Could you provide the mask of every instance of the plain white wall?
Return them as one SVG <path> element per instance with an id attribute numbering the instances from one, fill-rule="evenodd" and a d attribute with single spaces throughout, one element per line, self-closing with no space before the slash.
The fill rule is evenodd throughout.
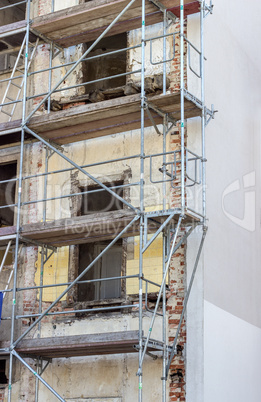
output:
<path id="1" fill-rule="evenodd" d="M 255 0 L 248 4 L 242 0 L 216 0 L 213 14 L 205 19 L 206 81 L 206 100 L 208 108 L 213 103 L 218 112 L 207 128 L 206 138 L 207 164 L 207 212 L 209 229 L 206 240 L 204 252 L 204 285 L 200 270 L 196 285 L 198 291 L 193 293 L 188 308 L 188 361 L 187 388 L 188 402 L 202 401 L 207 402 L 260 402 L 260 372 L 261 300 L 260 239 L 260 99 L 261 77 L 260 73 L 261 55 L 259 43 L 261 36 L 260 18 L 261 12 L 261 3 Z M 190 17 L 188 27 L 191 40 L 197 29 L 199 17 L 195 15 Z M 200 321 L 202 317 L 201 303 L 203 292 L 205 297 L 204 328 L 204 348 L 202 343 L 203 335 L 203 324 L 200 331 Z M 190 91 L 198 95 L 197 82 L 189 76 Z M 190 122 L 190 133 L 193 139 L 195 123 Z M 204 363 L 204 390 L 199 384 L 203 383 L 203 361 Z"/>

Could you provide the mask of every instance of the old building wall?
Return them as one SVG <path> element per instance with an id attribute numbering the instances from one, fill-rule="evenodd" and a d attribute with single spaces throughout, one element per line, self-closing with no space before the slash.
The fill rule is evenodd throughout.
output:
<path id="1" fill-rule="evenodd" d="M 69 400 L 107 397 L 120 398 L 122 402 L 132 402 L 134 388 L 138 393 L 137 372 L 137 355 L 87 358 L 74 358 L 56 361 L 45 371 L 44 378 Z M 125 314 L 111 314 L 102 318 L 98 316 L 78 319 L 75 315 L 59 318 L 47 318 L 42 322 L 41 331 L 42 336 L 74 335 L 84 333 L 130 330 L 138 328 L 137 312 L 135 307 L 132 312 Z M 140 130 L 130 132 L 69 145 L 64 147 L 67 156 L 81 165 L 137 154 L 140 150 Z M 169 315 L 170 343 L 175 335 L 178 316 L 181 311 L 184 294 L 184 278 L 185 248 L 173 260 L 169 277 L 170 285 L 168 308 Z M 139 166 L 140 162 L 138 158 L 88 168 L 89 172 L 98 178 L 107 181 L 127 170 L 131 171 L 130 184 L 140 182 Z M 44 284 L 67 282 L 70 268 L 69 249 L 64 247 L 58 254 L 50 260 L 44 271 Z M 155 362 L 146 356 L 144 368 L 144 396 L 154 402 L 160 400 L 161 390 L 161 358 Z M 28 247 L 24 253 L 22 271 L 24 275 L 18 282 L 24 285 L 31 286 L 40 282 L 40 257 L 36 247 Z M 160 237 L 144 256 L 144 275 L 159 283 L 162 275 L 162 240 Z M 184 357 L 178 356 L 171 368 L 170 401 L 183 400 L 185 393 Z M 162 184 L 151 184 L 149 158 L 145 162 L 145 210 L 150 211 L 162 209 Z M 45 148 L 37 143 L 27 147 L 25 155 L 25 173 L 32 174 L 43 172 L 44 168 Z M 71 192 L 72 183 L 71 174 L 68 172 L 49 176 L 47 184 L 47 196 L 52 197 Z M 67 198 L 47 203 L 47 220 L 70 217 L 72 212 L 72 202 Z M 32 377 L 24 368 L 21 373 L 21 380 L 14 385 L 19 400 L 34 400 L 34 387 Z M 145 154 L 162 152 L 162 136 L 158 135 L 152 127 L 145 130 Z M 126 271 L 129 275 L 138 272 L 138 260 L 139 238 L 129 240 L 129 252 L 127 256 Z M 26 199 L 32 200 L 43 197 L 43 179 L 35 178 L 23 185 L 23 193 Z M 25 291 L 23 298 L 23 314 L 39 312 L 39 291 Z M 24 206 L 23 223 L 42 221 L 43 203 Z M 49 67 L 49 45 L 42 45 L 38 48 L 33 68 L 37 69 Z M 48 72 L 43 73 L 31 79 L 32 94 L 47 92 Z M 75 60 L 82 52 L 81 46 L 67 49 L 54 63 L 65 62 Z M 171 78 L 171 89 L 179 89 L 176 81 L 179 59 L 178 50 L 176 57 L 166 70 Z M 49 171 L 66 168 L 68 164 L 54 154 L 49 160 Z M 178 132 L 168 134 L 166 151 L 178 149 L 180 142 Z M 61 293 L 63 287 L 52 291 L 44 291 L 44 308 Z M 41 15 L 49 11 L 50 3 L 40 1 L 34 5 L 33 13 Z M 134 206 L 139 206 L 139 191 L 136 185 L 130 188 L 129 199 Z M 168 185 L 167 206 L 179 206 L 180 195 L 169 191 Z M 66 86 L 81 82 L 82 72 L 80 68 L 65 82 Z M 134 52 L 129 54 L 129 68 L 136 69 L 140 62 L 140 55 Z M 155 173 L 154 180 L 163 179 L 158 169 L 162 166 L 162 157 L 154 159 L 153 168 Z M 146 74 L 162 73 L 162 67 L 151 68 L 147 49 L 146 52 Z M 81 94 L 81 88 L 53 96 L 60 101 L 76 94 Z M 138 294 L 137 281 L 127 283 L 127 295 Z M 151 338 L 161 339 L 161 325 L 158 319 Z M 41 386 L 41 401 L 55 400 L 46 389 Z M 135 43 L 140 36 L 140 30 L 129 34 L 129 44 Z M 79 172 L 77 179 L 79 185 L 83 186 L 90 183 L 83 174 Z M 55 70 L 52 84 L 67 71 L 63 68 Z M 57 310 L 70 309 L 65 298 L 57 306 Z M 151 35 L 161 34 L 160 26 L 156 25 L 149 30 Z M 162 40 L 153 44 L 157 54 L 162 52 Z M 186 337 L 184 328 L 179 343 L 184 348 Z M 144 310 L 145 328 L 148 332 L 149 318 Z M 172 39 L 168 39 L 167 52 L 171 55 Z M 28 381 L 33 384 L 28 392 L 24 392 L 24 388 Z M 31 319 L 23 319 L 22 327 L 26 329 Z M 33 101 L 34 106 L 44 96 L 41 95 Z M 39 334 L 36 329 L 29 335 L 35 337 Z M 79 373 L 84 373 L 84 377 L 78 382 Z M 111 381 L 111 372 L 115 378 L 115 383 Z M 178 30 L 178 24 L 171 29 Z M 47 113 L 43 109 L 38 113 Z M 150 291 L 155 291 L 153 286 Z"/>

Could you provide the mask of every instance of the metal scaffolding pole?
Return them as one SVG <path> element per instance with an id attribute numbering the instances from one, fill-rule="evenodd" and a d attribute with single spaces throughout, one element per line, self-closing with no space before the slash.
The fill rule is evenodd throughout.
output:
<path id="1" fill-rule="evenodd" d="M 10 338 L 10 351 L 9 374 L 8 397 L 8 402 L 11 402 L 12 389 L 13 369 L 13 355 L 11 351 L 11 348 L 14 342 L 15 326 L 16 304 L 16 293 L 17 279 L 18 263 L 19 253 L 18 255 L 19 248 L 20 232 L 21 210 L 22 184 L 23 168 L 24 146 L 24 140 L 25 132 L 23 128 L 21 134 L 20 157 L 18 187 L 17 215 L 16 220 L 16 240 L 15 244 L 14 267 L 13 281 L 12 304 L 11 333 Z M 25 121 L 26 107 L 27 85 L 28 54 L 29 50 L 30 16 L 30 0 L 28 0 L 27 5 L 27 14 L 26 18 L 27 24 L 26 30 L 25 61 L 24 80 L 23 95 L 22 120 L 22 125 Z"/>
<path id="2" fill-rule="evenodd" d="M 204 54 L 204 22 L 205 0 L 201 1 L 200 14 L 200 44 L 201 52 L 200 56 L 201 76 L 201 100 L 203 108 L 202 107 L 201 125 L 202 159 L 202 204 L 203 224 L 206 225 L 206 171 L 205 173 L 206 167 L 205 144 L 205 129 L 206 125 L 205 116 L 206 112 L 205 107 L 205 93 L 204 70 L 204 61 L 205 63 Z"/>
<path id="3" fill-rule="evenodd" d="M 180 78 L 180 95 L 181 103 L 180 101 L 181 113 L 180 127 L 181 133 L 181 207 L 182 213 L 184 216 L 185 208 L 185 154 L 184 121 L 184 0 L 180 0 Z"/>
<path id="4" fill-rule="evenodd" d="M 141 119 L 140 142 L 140 209 L 141 213 L 140 226 L 140 234 L 139 257 L 139 364 L 140 370 L 138 373 L 138 398 L 139 402 L 142 402 L 142 380 L 143 376 L 142 369 L 143 340 L 143 288 L 142 290 L 143 282 L 143 260 L 142 245 L 144 229 L 144 158 L 145 154 L 144 149 L 144 124 L 145 106 L 146 108 L 145 99 L 145 0 L 142 0 L 142 16 L 141 39 Z"/>

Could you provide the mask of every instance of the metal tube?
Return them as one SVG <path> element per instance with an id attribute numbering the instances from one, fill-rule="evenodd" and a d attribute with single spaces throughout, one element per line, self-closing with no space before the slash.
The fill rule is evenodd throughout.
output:
<path id="1" fill-rule="evenodd" d="M 139 367 L 141 367 L 141 369 L 139 373 L 138 374 L 138 394 L 138 398 L 139 402 L 142 402 L 142 363 L 143 343 L 143 321 L 142 317 L 143 313 L 143 296 L 142 298 L 143 292 L 143 261 L 142 246 L 142 242 L 144 226 L 144 215 L 142 215 L 140 221 L 140 235 L 139 256 Z"/>
<path id="2" fill-rule="evenodd" d="M 10 31 L 5 32 L 1 34 L 0 35 L 0 39 L 2 39 L 2 38 L 10 36 L 10 34 L 14 35 L 24 32 L 26 32 L 26 26 L 21 28 L 20 28 Z"/>
<path id="3" fill-rule="evenodd" d="M 135 275 L 130 275 L 114 277 L 106 278 L 93 279 L 91 280 L 78 281 L 77 284 L 91 283 L 100 282 L 106 281 L 124 279 L 137 278 L 140 276 L 137 274 Z M 63 283 L 54 284 L 46 285 L 42 285 L 27 287 L 21 288 L 17 288 L 17 292 L 26 290 L 30 290 L 43 289 L 55 287 L 66 286 L 70 285 L 73 282 L 65 282 Z M 143 280 L 153 284 L 153 285 L 157 286 L 161 286 L 156 283 L 151 281 L 143 278 Z M 0 292 L 11 292 L 12 290 L 13 289 L 10 289 L 6 290 L 0 290 Z M 46 260 L 43 262 L 46 263 Z"/>
<path id="4" fill-rule="evenodd" d="M 90 167 L 97 166 L 109 163 L 118 162 L 131 159 L 139 158 L 141 154 L 137 154 L 137 155 L 128 156 L 114 159 L 110 160 L 93 163 L 91 164 L 81 165 L 81 168 L 86 168 Z M 23 180 L 32 179 L 30 178 L 35 178 L 47 175 L 55 174 L 72 171 L 73 170 L 77 168 L 73 167 L 71 168 L 67 168 L 53 171 L 45 172 L 37 174 L 25 176 L 24 175 Z M 0 181 L 0 185 L 1 184 L 19 180 L 15 178 L 13 179 L 12 179 Z M 21 130 L 20 128 L 19 131 Z"/>
<path id="5" fill-rule="evenodd" d="M 117 54 L 122 52 L 131 50 L 136 48 L 140 48 L 142 46 L 140 45 L 137 45 L 133 46 L 120 49 L 93 56 L 83 59 L 82 62 L 96 59 L 105 57 L 109 55 Z M 60 68 L 63 68 L 74 64 L 76 62 L 69 62 L 67 63 L 61 64 L 53 66 L 52 65 L 52 70 Z M 51 68 L 46 68 L 44 69 L 43 69 L 32 72 L 29 73 L 28 76 L 37 74 L 51 70 L 49 69 Z M 1 79 L 0 82 L 2 82 Z"/>
<path id="6" fill-rule="evenodd" d="M 121 17 L 130 7 L 135 1 L 136 0 L 131 0 L 127 5 L 117 16 L 112 22 L 102 33 L 92 44 L 86 51 L 77 61 L 74 65 L 65 75 L 54 87 L 49 93 L 47 96 L 45 96 L 35 109 L 29 114 L 25 122 L 26 123 L 32 116 L 45 102 L 48 98 L 60 85 L 82 61 L 91 51 L 96 45 L 107 33 L 115 24 Z"/>
<path id="7" fill-rule="evenodd" d="M 27 0 L 25 0 L 12 4 L 6 6 L 0 7 L 0 11 L 1 11 L 8 8 L 14 7 L 18 5 L 23 4 L 27 2 Z"/>
<path id="8" fill-rule="evenodd" d="M 166 339 L 167 341 L 166 332 L 166 277 L 165 273 L 166 269 L 165 263 L 166 241 L 166 236 L 163 230 L 163 247 L 162 266 L 163 276 L 162 305 L 162 339 L 164 347 L 163 351 L 162 368 L 162 402 L 166 402 L 166 379 L 164 374 L 166 369 Z M 163 211 L 167 210 L 166 209 L 166 147 L 167 125 L 167 116 L 164 116 L 163 121 Z M 167 12 L 168 11 L 164 10 L 163 17 L 163 32 L 164 36 L 163 43 L 163 60 L 166 60 L 166 41 L 167 19 Z M 163 67 L 163 95 L 166 95 L 166 62 L 164 62 Z M 173 41 L 175 41 L 175 36 L 173 36 Z M 174 55 L 175 57 L 175 50 Z"/>
<path id="9" fill-rule="evenodd" d="M 150 338 L 152 330 L 155 320 L 160 300 L 163 288 L 165 284 L 166 278 L 170 264 L 177 237 L 180 228 L 181 222 L 183 218 L 180 214 L 176 229 L 173 241 L 166 266 L 158 296 L 153 315 L 151 319 L 151 320 L 147 337 L 145 343 L 142 356 L 141 363 L 143 362 L 147 348 Z M 139 366 L 138 374 L 140 371 L 142 366 L 140 368 Z"/>
<path id="10" fill-rule="evenodd" d="M 51 43 L 49 49 L 49 66 L 48 83 L 48 92 L 52 91 L 51 90 L 52 82 L 52 66 L 53 48 L 53 43 Z M 51 103 L 51 97 L 49 97 L 48 100 L 48 104 L 47 109 L 48 113 L 50 113 Z"/>
<path id="11" fill-rule="evenodd" d="M 204 73 L 204 13 L 205 1 L 201 1 L 200 14 L 200 24 L 201 58 L 201 100 L 203 108 L 202 107 L 201 130 L 202 152 L 202 213 L 204 217 L 203 220 L 203 224 L 206 225 L 206 165 L 205 144 L 205 128 L 206 124 L 205 119 L 206 118 L 205 113 L 205 93 L 204 84 L 205 86 L 204 78 L 205 80 Z"/>
<path id="12" fill-rule="evenodd" d="M 18 75 L 20 76 L 11 77 L 13 78 L 8 78 L 0 80 L 0 84 L 1 83 L 9 81 L 13 81 L 14 80 L 23 78 L 23 75 Z M 22 46 L 19 46 L 19 50 L 21 47 Z"/>
<path id="13" fill-rule="evenodd" d="M 117 74 L 110 76 L 94 80 L 80 83 L 81 84 L 70 85 L 72 86 L 63 87 L 54 91 L 51 92 L 54 93 L 59 93 L 59 92 L 68 90 L 88 85 L 95 83 L 102 82 L 108 80 L 126 76 L 141 72 L 141 70 L 136 70 L 128 72 L 125 73 Z M 41 93 L 39 94 L 33 95 L 27 98 L 28 99 L 33 99 L 37 97 L 46 95 L 50 93 L 50 91 L 48 92 Z"/>
<path id="14" fill-rule="evenodd" d="M 68 194 L 60 196 L 54 197 L 45 198 L 38 200 L 36 200 L 25 202 L 21 204 L 22 206 L 27 205 L 44 202 L 56 200 L 60 199 L 69 198 L 75 196 L 86 194 L 88 194 L 105 191 L 106 190 L 101 189 L 97 189 L 97 190 L 86 191 L 78 193 Z M 118 186 L 112 186 L 108 188 L 112 189 L 116 189 L 129 187 L 133 187 L 139 185 L 139 182 L 135 183 L 132 183 L 124 185 Z M 9 207 L 14 206 L 17 204 L 8 204 L 10 205 L 0 206 L 0 209 Z"/>
<path id="15" fill-rule="evenodd" d="M 17 278 L 18 258 L 19 238 L 20 226 L 21 206 L 20 208 L 21 202 L 22 177 L 23 161 L 23 155 L 24 149 L 23 145 L 24 141 L 24 130 L 22 130 L 21 137 L 20 160 L 19 172 L 18 191 L 18 200 L 16 228 L 16 241 L 15 246 L 14 269 L 14 273 L 12 299 L 12 311 L 11 326 L 10 345 L 12 345 L 14 341 L 15 320 L 16 302 L 16 288 Z M 11 402 L 12 376 L 13 357 L 12 353 L 10 353 L 9 374 L 8 397 L 8 402 Z"/>
<path id="16" fill-rule="evenodd" d="M 142 380 L 143 376 L 142 369 L 143 341 L 142 334 L 143 336 L 143 323 L 142 316 L 143 312 L 142 291 L 142 287 L 143 283 L 142 279 L 143 275 L 143 263 L 142 242 L 144 230 L 144 130 L 145 106 L 146 108 L 145 99 L 145 0 L 142 0 L 142 13 L 141 42 L 141 120 L 140 143 L 140 209 L 141 213 L 140 228 L 140 236 L 139 259 L 139 273 L 140 277 L 139 282 L 139 361 L 138 382 L 138 401 L 142 402 Z"/>
<path id="17" fill-rule="evenodd" d="M 165 374 L 166 370 L 167 352 L 167 342 L 166 321 L 166 281 L 164 281 L 163 289 L 162 294 L 162 339 L 164 347 L 163 353 L 162 368 L 162 402 L 166 402 L 166 379 Z M 163 278 L 165 277 L 165 273 L 166 265 L 165 267 L 166 253 L 166 235 L 163 231 L 163 253 L 162 260 L 163 274 Z"/>
<path id="18" fill-rule="evenodd" d="M 94 308 L 87 309 L 83 309 L 67 311 L 60 311 L 52 312 L 45 315 L 49 316 L 64 315 L 79 313 L 89 313 L 87 312 L 95 313 L 97 310 L 98 312 L 105 311 L 116 310 L 130 308 L 137 307 L 139 306 L 138 302 L 137 304 L 125 305 L 118 306 L 103 307 L 92 309 Z M 29 314 L 27 315 L 17 315 L 15 319 L 32 318 L 41 317 L 41 314 Z M 7 318 L 3 318 L 3 320 L 6 320 L 11 318 L 9 317 L 5 317 Z"/>
<path id="19" fill-rule="evenodd" d="M 186 309 L 191 290 L 194 280 L 197 268 L 204 242 L 206 234 L 206 230 L 204 227 L 202 237 L 199 248 L 194 266 L 189 285 L 184 301 L 183 307 L 179 323 L 173 343 L 171 352 L 166 369 L 166 377 L 168 376 L 168 372 L 170 367 L 170 365 L 175 353 L 176 345 L 179 334 Z"/>
<path id="20" fill-rule="evenodd" d="M 39 316 L 42 312 L 43 290 L 42 285 L 43 287 L 43 278 L 45 257 L 46 253 L 46 248 L 45 250 L 43 246 L 42 249 L 41 258 L 40 277 L 40 285 L 41 287 L 39 293 L 39 306 L 38 308 Z M 35 384 L 35 402 L 39 401 L 38 400 L 39 392 L 39 379 L 36 375 Z M 40 338 L 41 336 L 41 320 L 38 324 L 38 332 L 37 337 Z M 37 362 L 37 372 L 39 375 L 40 364 L 40 360 L 38 357 Z"/>
<path id="21" fill-rule="evenodd" d="M 63 402 L 67 402 L 48 384 L 36 371 L 34 371 L 31 367 L 25 360 L 21 358 L 15 350 L 12 350 L 11 354 L 13 355 L 26 367 L 45 385 L 58 399 Z"/>
<path id="22" fill-rule="evenodd" d="M 184 128 L 184 0 L 180 0 L 180 78 L 181 76 L 180 83 L 180 87 L 181 109 L 181 122 L 180 120 L 181 128 L 181 205 L 182 215 L 185 211 L 185 151 Z"/>
<path id="23" fill-rule="evenodd" d="M 22 184 L 23 159 L 24 151 L 24 129 L 22 129 L 21 135 L 20 158 L 19 170 L 18 191 L 18 200 L 16 228 L 16 237 L 13 276 L 12 309 L 11 329 L 10 342 L 10 346 L 12 347 L 14 340 L 15 321 L 16 309 L 16 292 L 17 280 L 18 260 L 19 242 L 20 230 L 21 208 Z M 25 119 L 26 104 L 27 82 L 28 55 L 29 44 L 30 22 L 30 0 L 28 0 L 27 5 L 27 17 L 26 15 L 27 22 L 25 40 L 25 52 L 26 50 L 25 57 L 24 83 L 23 92 L 22 125 Z M 8 397 L 8 402 L 11 402 L 12 384 L 13 358 L 13 355 L 10 351 L 9 374 Z"/>
<path id="24" fill-rule="evenodd" d="M 43 206 L 43 222 L 46 222 L 46 215 L 47 201 L 46 203 L 47 195 L 47 190 L 48 174 L 47 176 L 48 170 L 49 152 L 49 150 L 46 146 L 45 151 L 45 173 L 46 173 L 44 177 L 44 191 L 43 196 L 45 200 Z"/>
<path id="25" fill-rule="evenodd" d="M 85 175 L 88 177 L 105 190 L 107 191 L 124 204 L 136 212 L 139 212 L 137 208 L 134 207 L 116 193 L 112 191 L 112 190 L 97 179 L 85 170 L 83 169 L 77 164 L 45 140 L 26 126 L 25 125 L 25 130 L 47 146 L 64 159 L 70 164 L 80 171 Z"/>
<path id="26" fill-rule="evenodd" d="M 132 226 L 135 221 L 139 219 L 139 216 L 135 216 L 129 224 L 110 242 L 97 257 L 93 260 L 73 282 L 61 293 L 59 297 L 57 297 L 55 301 L 51 303 L 51 304 L 41 315 L 21 336 L 17 339 L 13 345 L 13 347 L 15 347 L 17 343 L 27 335 L 38 323 L 44 316 L 48 314 L 51 309 L 55 306 L 57 302 L 59 302 L 62 297 L 67 294 L 67 293 L 90 269 L 102 256 L 103 254 L 107 252 L 107 250 L 111 248 L 112 245 L 116 243 L 121 236 Z"/>

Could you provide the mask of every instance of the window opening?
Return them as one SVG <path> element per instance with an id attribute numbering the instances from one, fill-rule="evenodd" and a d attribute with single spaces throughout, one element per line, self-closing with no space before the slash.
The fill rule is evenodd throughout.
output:
<path id="1" fill-rule="evenodd" d="M 115 54 L 110 55 L 97 59 L 86 61 L 83 66 L 84 82 L 91 81 L 119 74 L 126 73 L 127 65 L 126 52 L 120 52 Z M 113 36 L 103 38 L 89 54 L 88 57 L 99 55 L 127 47 L 127 33 L 123 33 Z M 86 94 L 96 90 L 105 90 L 110 88 L 114 88 L 122 86 L 126 84 L 126 76 L 114 78 L 113 79 L 105 80 L 95 83 L 86 85 Z M 87 50 L 90 45 L 90 42 L 85 45 Z"/>
<path id="2" fill-rule="evenodd" d="M 84 276 L 81 280 L 90 280 L 103 278 L 120 277 L 122 269 L 122 242 L 114 245 L 108 250 L 103 255 L 91 269 Z M 79 301 L 95 301 L 107 299 L 121 298 L 121 279 L 115 279 L 117 280 L 104 281 L 79 284 L 78 293 L 78 297 Z M 102 242 L 100 243 L 95 243 L 81 244 L 79 247 L 79 273 L 81 273 L 105 248 L 110 242 Z"/>
<path id="3" fill-rule="evenodd" d="M 100 186 L 88 186 L 88 188 L 81 187 L 81 191 L 83 192 L 82 197 L 81 212 L 80 210 L 81 215 L 85 215 L 90 213 L 99 212 L 107 212 L 116 210 L 123 209 L 123 203 L 107 191 L 102 189 Z M 123 185 L 123 181 L 119 181 L 111 183 L 103 183 L 108 187 L 117 187 Z M 112 189 L 115 193 L 121 197 L 123 197 L 123 187 L 118 187 L 120 188 Z M 88 191 L 88 193 L 84 194 L 85 191 Z"/>
<path id="4" fill-rule="evenodd" d="M 0 206 L 10 205 L 11 204 L 15 204 L 15 197 L 16 181 L 10 182 L 0 184 Z M 8 180 L 12 179 L 16 177 L 17 169 L 17 162 L 11 162 L 7 164 L 0 164 L 0 181 Z M 6 208 L 0 209 L 0 226 L 12 226 L 14 223 L 14 207 L 10 207 Z"/>
<path id="5" fill-rule="evenodd" d="M 6 360 L 0 360 L 0 385 L 3 385 L 8 383 L 8 380 L 5 373 L 6 371 Z"/>

